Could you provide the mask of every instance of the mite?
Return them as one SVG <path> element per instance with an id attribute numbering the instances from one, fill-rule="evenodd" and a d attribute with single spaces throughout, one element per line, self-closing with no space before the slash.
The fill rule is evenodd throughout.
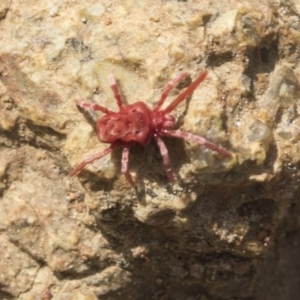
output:
<path id="1" fill-rule="evenodd" d="M 190 95 L 207 76 L 208 71 L 206 70 L 200 74 L 196 78 L 186 89 L 179 93 L 175 99 L 165 108 L 162 107 L 171 90 L 183 79 L 190 75 L 186 72 L 181 73 L 166 85 L 156 106 L 152 109 L 148 107 L 145 103 L 140 101 L 129 105 L 125 105 L 120 94 L 115 77 L 112 73 L 108 75 L 109 82 L 119 109 L 117 113 L 97 104 L 84 101 L 75 101 L 78 106 L 86 110 L 101 111 L 104 115 L 97 121 L 96 128 L 98 137 L 101 142 L 110 144 L 110 146 L 101 152 L 91 155 L 73 169 L 68 176 L 73 176 L 77 174 L 88 164 L 108 154 L 117 148 L 123 147 L 121 166 L 121 171 L 125 176 L 130 185 L 134 188 L 135 184 L 129 170 L 129 156 L 130 148 L 136 143 L 146 146 L 153 138 L 157 144 L 161 154 L 167 177 L 170 182 L 174 182 L 174 175 L 171 167 L 171 163 L 167 148 L 162 138 L 164 136 L 179 138 L 191 141 L 217 152 L 226 157 L 231 157 L 232 155 L 229 151 L 211 142 L 200 136 L 195 135 L 191 133 L 174 129 L 176 124 L 176 119 L 171 113 L 174 109 Z"/>

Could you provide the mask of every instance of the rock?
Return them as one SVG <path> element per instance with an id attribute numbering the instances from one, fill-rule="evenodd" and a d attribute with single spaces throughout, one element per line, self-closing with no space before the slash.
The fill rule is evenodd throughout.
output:
<path id="1" fill-rule="evenodd" d="M 109 1 L 103 3 L 47 1 L 41 5 L 34 0 L 2 1 L 0 7 L 1 44 L 0 53 L 0 221 L 2 248 L 0 258 L 0 299 L 13 299 L 159 299 L 299 299 L 298 270 L 299 191 L 300 132 L 299 101 L 300 94 L 299 41 L 300 24 L 297 0 L 285 2 L 261 0 L 221 1 Z M 99 141 L 95 131 L 95 122 L 103 114 L 79 110 L 74 100 L 84 100 L 96 103 L 114 112 L 118 109 L 107 76 L 113 70 L 126 105 L 142 101 L 152 108 L 156 105 L 166 84 L 180 72 L 187 71 L 190 75 L 173 89 L 166 101 L 164 108 L 204 69 L 208 69 L 208 76 L 187 100 L 178 106 L 173 113 L 177 121 L 176 128 L 201 136 L 225 148 L 232 153 L 232 157 L 226 157 L 190 141 L 164 137 L 176 179 L 174 183 L 168 183 L 158 147 L 150 141 L 145 147 L 135 145 L 130 148 L 129 169 L 137 184 L 133 189 L 121 173 L 122 151 L 118 149 L 86 167 L 78 177 L 69 178 L 68 173 L 89 155 L 101 151 L 110 145 Z M 283 280 L 286 286 L 280 291 L 280 284 Z"/>

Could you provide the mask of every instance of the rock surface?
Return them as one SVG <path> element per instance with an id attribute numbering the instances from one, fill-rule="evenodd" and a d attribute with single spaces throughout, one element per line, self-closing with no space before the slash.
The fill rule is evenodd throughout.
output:
<path id="1" fill-rule="evenodd" d="M 300 4 L 298 0 L 188 1 L 72 1 L 44 0 L 42 4 L 32 0 L 2 0 L 0 4 L 0 228 L 1 253 L 0 258 L 0 299 L 10 300 L 41 299 L 47 300 L 141 299 L 209 300 L 220 299 L 295 300 L 300 298 L 299 233 L 300 119 L 299 115 L 300 83 L 299 47 L 300 41 Z M 202 136 L 234 153 L 230 159 L 190 142 L 169 138 L 165 138 L 177 181 L 173 184 L 168 183 L 157 146 L 153 142 L 145 147 L 138 146 L 131 148 L 129 169 L 137 182 L 136 189 L 131 188 L 120 172 L 121 151 L 117 150 L 90 165 L 77 177 L 69 178 L 67 173 L 88 155 L 105 149 L 108 145 L 99 142 L 95 133 L 95 121 L 101 114 L 83 113 L 77 109 L 74 100 L 85 99 L 116 111 L 117 107 L 106 76 L 113 70 L 126 103 L 130 104 L 140 100 L 152 107 L 156 104 L 165 85 L 183 69 L 191 75 L 176 87 L 167 101 L 184 89 L 204 68 L 209 70 L 208 77 L 186 102 L 174 111 L 178 128 Z"/>

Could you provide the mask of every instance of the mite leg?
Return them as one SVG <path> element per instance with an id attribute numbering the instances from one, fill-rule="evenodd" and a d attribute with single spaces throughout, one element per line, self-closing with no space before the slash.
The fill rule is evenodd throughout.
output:
<path id="1" fill-rule="evenodd" d="M 100 111 L 106 114 L 110 113 L 114 113 L 113 112 L 95 103 L 84 101 L 79 100 L 75 100 L 76 105 L 86 110 Z"/>
<path id="2" fill-rule="evenodd" d="M 135 185 L 135 184 L 133 180 L 131 175 L 128 170 L 129 166 L 129 153 L 130 147 L 128 146 L 124 146 L 122 156 L 122 165 L 121 170 L 124 175 L 131 186 L 134 187 Z"/>
<path id="3" fill-rule="evenodd" d="M 117 145 L 112 144 L 112 145 L 101 152 L 99 153 L 97 153 L 88 157 L 82 162 L 73 169 L 73 170 L 67 175 L 71 177 L 79 173 L 86 165 L 91 163 L 96 160 L 99 159 L 113 151 L 116 148 L 120 146 L 119 144 Z"/>
<path id="4" fill-rule="evenodd" d="M 154 108 L 153 111 L 158 111 L 161 106 L 164 102 L 167 97 L 172 89 L 178 84 L 181 80 L 189 75 L 189 73 L 185 72 L 184 72 L 180 74 L 168 83 L 164 89 L 161 95 L 161 97 L 157 104 Z"/>
<path id="5" fill-rule="evenodd" d="M 120 94 L 119 89 L 117 85 L 117 83 L 113 73 L 110 73 L 108 76 L 109 81 L 110 85 L 111 88 L 114 94 L 114 96 L 117 102 L 119 108 L 123 107 L 124 104 Z"/>
<path id="6" fill-rule="evenodd" d="M 172 111 L 184 100 L 191 94 L 194 92 L 194 91 L 198 86 L 205 78 L 207 76 L 208 72 L 206 69 L 205 71 L 198 75 L 198 77 L 183 91 L 167 106 L 168 107 L 163 110 L 165 113 L 169 113 Z"/>
<path id="7" fill-rule="evenodd" d="M 174 182 L 175 181 L 174 179 L 173 172 L 171 167 L 171 163 L 167 148 L 164 142 L 158 135 L 154 135 L 154 139 L 155 139 L 159 148 L 161 155 L 163 159 L 163 164 L 165 168 L 168 179 L 170 182 Z"/>
<path id="8" fill-rule="evenodd" d="M 164 130 L 160 133 L 167 136 L 177 137 L 175 138 L 181 138 L 186 140 L 190 140 L 195 142 L 221 154 L 224 156 L 231 157 L 232 155 L 232 153 L 231 153 L 225 149 L 211 142 L 200 136 L 195 135 L 188 132 L 184 132 L 179 130 Z"/>

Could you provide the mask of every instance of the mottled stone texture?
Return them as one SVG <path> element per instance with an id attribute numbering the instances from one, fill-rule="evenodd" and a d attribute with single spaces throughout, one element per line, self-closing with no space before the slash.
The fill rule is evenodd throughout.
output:
<path id="1" fill-rule="evenodd" d="M 2 0 L 0 4 L 0 198 L 0 299 L 89 300 L 103 299 L 204 300 L 238 299 L 251 300 L 296 300 L 300 298 L 299 234 L 300 124 L 300 51 L 300 5 L 298 0 L 149 1 L 117 0 L 112 1 L 74 0 Z M 117 109 L 107 78 L 108 73 L 113 69 L 127 104 L 142 100 L 152 107 L 156 103 L 165 84 L 183 69 L 192 75 L 172 92 L 169 101 L 205 68 L 209 70 L 208 77 L 186 102 L 175 110 L 178 128 L 201 135 L 233 152 L 232 158 L 226 158 L 192 143 L 170 138 L 165 139 L 177 179 L 175 184 L 168 184 L 157 145 L 151 143 L 145 147 L 134 146 L 130 154 L 130 171 L 137 181 L 136 189 L 132 189 L 120 173 L 121 154 L 119 150 L 88 166 L 78 177 L 68 178 L 67 173 L 88 155 L 108 146 L 99 142 L 94 130 L 96 113 L 81 113 L 73 101 L 79 99 L 95 102 L 112 110 Z"/>

